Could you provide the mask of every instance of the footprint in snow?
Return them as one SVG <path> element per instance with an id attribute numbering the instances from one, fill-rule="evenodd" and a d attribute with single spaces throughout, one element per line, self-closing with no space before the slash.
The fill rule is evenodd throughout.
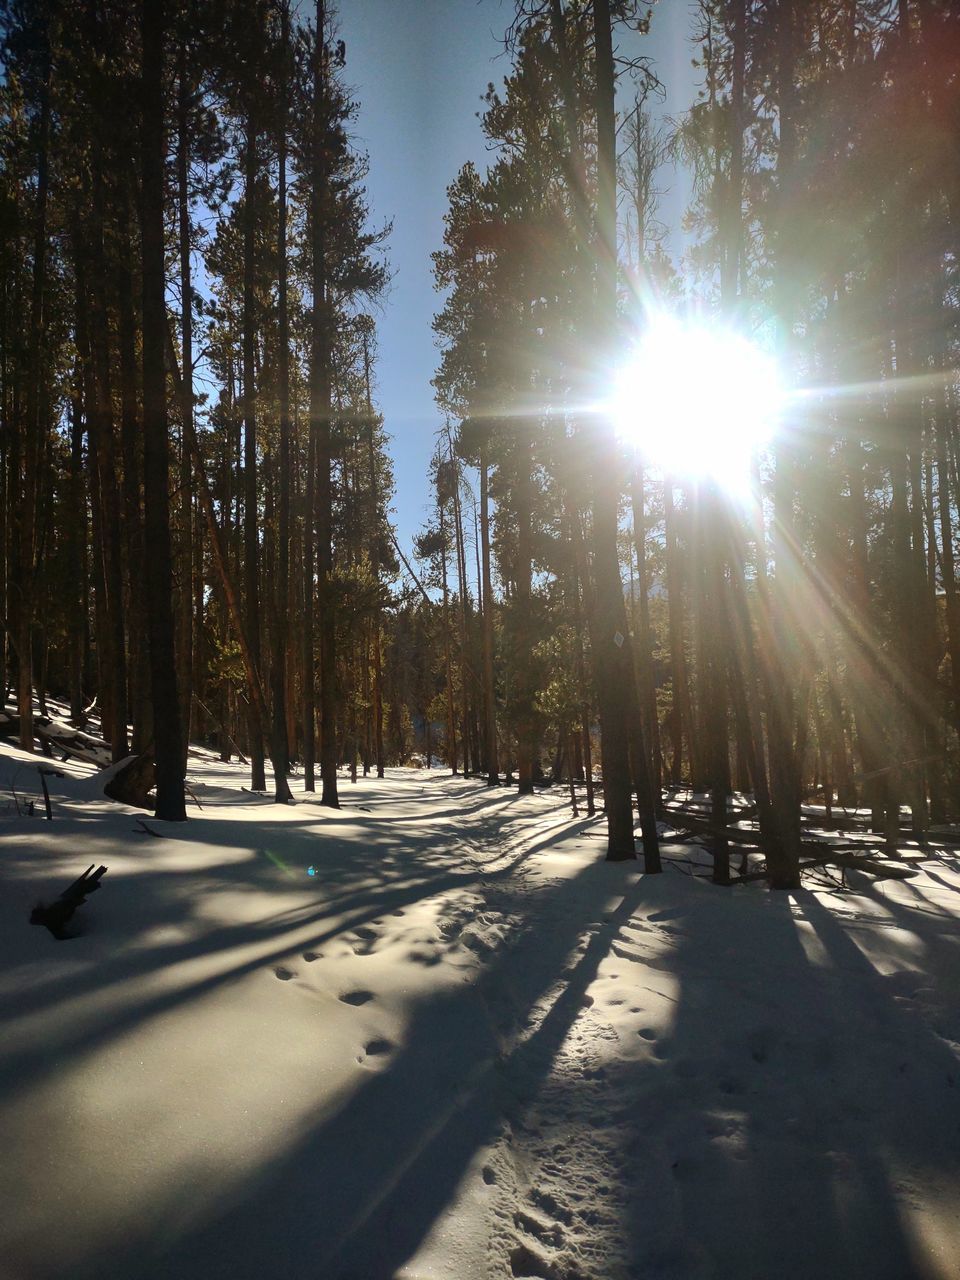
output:
<path id="1" fill-rule="evenodd" d="M 569 1226 L 573 1224 L 573 1214 L 567 1207 L 562 1204 L 549 1192 L 534 1188 L 531 1197 L 535 1204 L 555 1219 Z"/>
<path id="2" fill-rule="evenodd" d="M 302 955 L 303 960 L 308 963 L 312 963 L 321 958 L 322 958 L 322 952 L 306 951 Z"/>
<path id="3" fill-rule="evenodd" d="M 654 1041 L 656 1038 L 656 1030 L 650 1027 L 639 1028 L 637 1035 L 647 1041 Z"/>
<path id="4" fill-rule="evenodd" d="M 562 1246 L 564 1239 L 562 1227 L 556 1222 L 545 1222 L 519 1208 L 514 1214 L 514 1223 L 521 1230 L 537 1239 L 540 1243 L 556 1247 Z"/>
<path id="5" fill-rule="evenodd" d="M 390 1053 L 393 1049 L 393 1044 L 389 1039 L 383 1038 L 375 1038 L 366 1044 L 364 1048 L 365 1055 L 374 1057 L 385 1055 Z"/>
<path id="6" fill-rule="evenodd" d="M 283 966 L 278 966 L 274 968 L 274 973 L 277 978 L 282 981 L 288 981 L 295 977 L 295 972 Z"/>
<path id="7" fill-rule="evenodd" d="M 340 1001 L 353 1006 L 359 1006 L 364 1004 L 374 998 L 374 994 L 366 990 L 357 990 L 345 993 L 339 996 Z"/>
<path id="8" fill-rule="evenodd" d="M 521 1244 L 510 1251 L 509 1258 L 512 1276 L 526 1280 L 537 1279 L 548 1280 L 554 1276 L 555 1272 L 549 1261 L 541 1256 L 525 1245 Z"/>
<path id="9" fill-rule="evenodd" d="M 351 943 L 351 949 L 355 955 L 370 955 L 374 951 L 376 943 L 379 939 L 379 934 L 377 930 L 369 926 L 359 926 L 347 937 L 355 939 Z"/>

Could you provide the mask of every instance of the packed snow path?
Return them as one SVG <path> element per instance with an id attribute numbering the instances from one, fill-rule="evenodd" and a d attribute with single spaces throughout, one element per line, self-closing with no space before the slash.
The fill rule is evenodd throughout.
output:
<path id="1" fill-rule="evenodd" d="M 298 806 L 286 810 L 240 790 L 245 772 L 204 755 L 190 760 L 198 800 L 186 825 L 142 831 L 136 814 L 103 799 L 87 765 L 50 780 L 55 821 L 18 816 L 12 797 L 0 817 L 0 996 L 0 1275 L 10 1280 L 182 1278 L 186 1280 L 493 1280 L 673 1280 L 713 1277 L 893 1280 L 960 1275 L 960 857 L 940 849 L 914 881 L 892 884 L 855 876 L 857 893 L 770 894 L 760 885 L 719 890 L 678 864 L 646 879 L 635 864 L 604 864 L 601 823 L 574 819 L 559 792 L 528 797 L 420 770 L 342 784 L 344 809 L 331 813 L 296 787 Z M 27 922 L 36 899 L 52 897 L 92 861 L 110 866 L 101 892 L 79 912 L 81 936 L 62 943 Z M 3 747 L 0 784 L 19 803 L 38 790 L 35 760 Z"/>

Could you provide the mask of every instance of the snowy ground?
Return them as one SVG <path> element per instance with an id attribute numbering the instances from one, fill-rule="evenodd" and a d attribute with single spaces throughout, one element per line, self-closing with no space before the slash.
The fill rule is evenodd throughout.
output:
<path id="1" fill-rule="evenodd" d="M 11 794 L 39 796 L 36 760 L 0 746 L 0 1275 L 6 1280 L 271 1280 L 474 1280 L 536 1276 L 546 1280 L 905 1279 L 960 1277 L 960 854 L 936 849 L 915 879 L 899 884 L 852 874 L 850 894 L 823 888 L 772 896 L 761 884 L 719 890 L 678 862 L 656 878 L 602 860 L 602 825 L 572 818 L 559 793 L 527 798 L 429 772 L 392 770 L 385 781 L 343 782 L 344 809 L 336 814 L 307 799 L 287 810 L 240 791 L 246 772 L 204 756 L 190 761 L 201 809 L 159 838 L 137 831 L 137 814 L 100 797 L 89 765 L 65 766 L 66 778 L 50 780 L 55 820 L 17 815 Z M 83 935 L 62 943 L 27 921 L 31 907 L 101 860 L 110 866 L 102 888 L 81 911 Z"/>

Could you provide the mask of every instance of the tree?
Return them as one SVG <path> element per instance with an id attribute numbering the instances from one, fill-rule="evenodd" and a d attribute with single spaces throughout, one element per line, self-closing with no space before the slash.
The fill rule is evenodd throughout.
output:
<path id="1" fill-rule="evenodd" d="M 140 17 L 142 48 L 141 162 L 142 166 L 141 229 L 142 253 L 144 488 L 145 535 L 150 551 L 145 568 L 147 579 L 147 616 L 154 715 L 157 780 L 156 817 L 171 821 L 185 820 L 180 716 L 175 661 L 168 485 L 169 457 L 164 354 L 167 340 L 163 229 L 164 195 L 164 122 L 163 73 L 166 27 L 164 0 L 141 0 Z"/>

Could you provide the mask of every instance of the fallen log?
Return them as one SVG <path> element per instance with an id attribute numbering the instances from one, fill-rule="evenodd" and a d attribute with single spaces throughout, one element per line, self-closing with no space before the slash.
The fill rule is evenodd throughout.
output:
<path id="1" fill-rule="evenodd" d="M 690 832 L 697 835 L 709 836 L 724 835 L 728 841 L 739 844 L 758 845 L 760 834 L 758 830 L 747 830 L 737 827 L 726 826 L 719 829 L 709 820 L 689 812 L 680 812 L 669 808 L 664 811 L 663 823 L 678 830 Z"/>
<path id="2" fill-rule="evenodd" d="M 661 810 L 666 813 L 685 813 L 706 816 L 712 812 L 711 802 L 707 799 L 696 797 L 692 797 L 688 800 L 670 803 L 665 799 L 661 799 Z M 729 819 L 738 820 L 745 820 L 757 816 L 758 808 L 757 804 L 743 805 L 734 805 L 727 806 L 727 815 Z"/>
<path id="3" fill-rule="evenodd" d="M 804 859 L 799 864 L 800 871 L 831 865 L 835 865 L 845 869 L 861 870 L 878 878 L 901 880 L 916 876 L 916 870 L 910 867 L 891 865 L 875 858 L 863 857 L 837 852 L 819 857 Z M 769 873 L 766 869 L 740 875 L 733 880 L 733 884 L 752 882 L 767 879 Z"/>
<path id="4" fill-rule="evenodd" d="M 852 854 L 836 853 L 821 860 L 823 865 L 836 865 L 844 868 L 864 871 L 879 878 L 902 880 L 916 876 L 916 870 L 911 867 L 899 865 L 891 865 L 875 858 L 858 857 Z M 815 865 L 817 860 L 811 860 L 805 865 Z"/>
<path id="5" fill-rule="evenodd" d="M 863 870 L 880 878 L 905 879 L 917 874 L 911 867 L 895 865 L 836 847 L 838 843 L 815 837 L 801 838 L 800 849 L 818 855 L 799 862 L 800 870 L 815 866 L 832 865 Z M 668 819 L 675 818 L 675 826 L 681 830 L 689 830 L 698 836 L 715 837 L 718 833 L 716 828 L 706 820 L 687 814 L 678 815 L 673 811 L 668 811 Z M 746 830 L 736 827 L 724 827 L 720 832 L 729 842 L 762 850 L 759 829 Z M 738 877 L 734 883 L 768 878 L 767 871 L 747 873 Z M 856 849 L 856 842 L 849 842 L 848 849 Z"/>
<path id="6" fill-rule="evenodd" d="M 36 735 L 42 744 L 62 753 L 64 758 L 73 757 L 103 767 L 111 763 L 112 753 L 110 745 L 102 740 L 64 723 L 48 717 L 37 717 L 34 722 Z"/>

